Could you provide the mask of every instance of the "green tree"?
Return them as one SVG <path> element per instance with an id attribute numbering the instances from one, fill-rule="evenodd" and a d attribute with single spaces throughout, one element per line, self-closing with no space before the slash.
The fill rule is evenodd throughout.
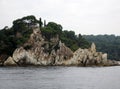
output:
<path id="1" fill-rule="evenodd" d="M 42 33 L 46 38 L 46 39 L 50 40 L 50 38 L 51 38 L 58 34 L 59 35 L 61 35 L 62 31 L 62 26 L 58 24 L 53 22 L 49 22 L 46 26 L 41 29 Z"/>

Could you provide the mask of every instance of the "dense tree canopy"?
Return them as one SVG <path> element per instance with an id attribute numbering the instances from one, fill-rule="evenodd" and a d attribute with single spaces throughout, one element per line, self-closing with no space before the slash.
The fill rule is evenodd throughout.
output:
<path id="1" fill-rule="evenodd" d="M 51 38 L 58 34 L 59 35 L 59 39 L 64 43 L 65 43 L 67 47 L 68 47 L 72 50 L 74 51 L 78 49 L 79 47 L 83 48 L 87 48 L 90 47 L 90 43 L 84 38 L 79 34 L 80 35 L 75 35 L 75 32 L 74 31 L 70 31 L 66 30 L 62 31 L 62 26 L 59 24 L 53 22 L 49 22 L 46 26 L 41 29 L 43 35 L 49 40 L 51 39 L 49 38 Z"/>
<path id="2" fill-rule="evenodd" d="M 58 24 L 53 22 L 49 22 L 46 26 L 41 29 L 43 35 L 49 40 L 50 40 L 50 38 L 55 36 L 56 34 L 60 35 L 62 32 L 62 26 Z"/>
<path id="3" fill-rule="evenodd" d="M 15 33 L 17 32 L 21 32 L 22 33 L 26 32 L 30 29 L 31 29 L 32 26 L 37 25 L 38 21 L 37 20 L 34 16 L 30 15 L 32 16 L 27 16 L 20 19 L 18 19 L 14 21 L 13 22 L 13 26 L 12 27 Z"/>
<path id="4" fill-rule="evenodd" d="M 5 28 L 0 30 L 0 54 L 4 52 L 5 53 L 9 55 L 11 55 L 15 49 L 16 48 L 22 45 L 28 40 L 31 33 L 32 33 L 31 26 L 36 24 L 37 22 L 36 18 L 33 16 L 26 16 L 28 17 L 24 17 L 20 19 L 18 19 L 14 21 L 13 20 L 13 25 L 12 27 L 7 29 Z"/>
<path id="5" fill-rule="evenodd" d="M 70 31 L 64 30 L 66 31 L 63 31 L 61 36 L 60 37 L 61 41 L 63 42 L 70 48 L 74 51 L 78 49 L 79 47 L 83 48 L 87 48 L 90 47 L 90 44 L 87 40 L 86 42 L 86 38 L 85 40 L 80 34 L 78 36 L 74 34 L 76 33 L 74 31 Z"/>

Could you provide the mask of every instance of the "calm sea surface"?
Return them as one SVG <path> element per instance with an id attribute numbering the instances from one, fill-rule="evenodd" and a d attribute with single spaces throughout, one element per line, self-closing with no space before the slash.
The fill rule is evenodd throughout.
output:
<path id="1" fill-rule="evenodd" d="M 55 66 L 57 67 L 0 67 L 0 89 L 120 89 L 120 66 L 108 67 L 59 67 Z"/>

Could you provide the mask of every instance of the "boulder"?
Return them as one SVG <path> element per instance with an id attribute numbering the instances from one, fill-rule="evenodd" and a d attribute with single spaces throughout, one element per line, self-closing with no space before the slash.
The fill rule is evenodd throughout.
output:
<path id="1" fill-rule="evenodd" d="M 17 65 L 13 59 L 12 57 L 9 57 L 4 63 L 5 66 L 17 66 Z"/>
<path id="2" fill-rule="evenodd" d="M 103 53 L 105 54 L 102 54 L 102 60 L 107 61 L 107 53 Z"/>
<path id="3" fill-rule="evenodd" d="M 23 47 L 19 47 L 21 48 L 18 48 L 14 51 L 13 56 L 13 60 L 17 63 L 21 61 L 19 60 L 24 60 L 26 57 L 26 52 L 24 48 Z"/>

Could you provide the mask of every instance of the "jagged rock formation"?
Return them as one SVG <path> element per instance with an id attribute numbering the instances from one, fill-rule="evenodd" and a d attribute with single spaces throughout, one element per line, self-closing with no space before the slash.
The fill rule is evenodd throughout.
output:
<path id="1" fill-rule="evenodd" d="M 5 67 L 7 65 L 16 65 L 20 66 L 27 65 L 64 65 L 68 66 L 72 65 L 85 66 L 97 65 L 101 66 L 113 65 L 117 65 L 118 63 L 114 61 L 107 60 L 107 55 L 105 52 L 104 54 L 101 52 L 96 52 L 96 47 L 94 43 L 90 46 L 92 47 L 88 49 L 83 49 L 79 48 L 78 50 L 73 53 L 69 48 L 65 46 L 65 44 L 60 41 L 58 35 L 50 39 L 50 41 L 46 41 L 42 35 L 40 29 L 38 28 L 34 28 L 33 33 L 31 35 L 29 41 L 25 43 L 23 47 L 18 48 L 14 51 L 13 56 L 8 58 L 4 63 Z"/>
<path id="2" fill-rule="evenodd" d="M 71 60 L 75 61 L 72 63 L 82 66 L 93 66 L 91 65 L 102 66 L 113 65 L 117 65 L 117 62 L 113 61 L 115 62 L 108 60 L 107 59 L 107 53 L 97 52 L 96 51 L 96 47 L 94 43 L 92 43 L 91 48 L 87 49 L 83 49 L 79 48 L 78 50 L 74 52 L 74 55 L 72 59 Z"/>
<path id="3" fill-rule="evenodd" d="M 15 63 L 17 63 L 17 65 L 61 65 L 63 64 L 63 60 L 65 60 L 69 59 L 73 56 L 73 52 L 60 41 L 59 41 L 58 37 L 56 38 L 51 38 L 51 41 L 49 42 L 44 40 L 39 29 L 38 28 L 34 28 L 33 33 L 31 35 L 29 41 L 25 43 L 23 47 L 17 48 L 14 52 L 12 58 Z M 6 61 L 12 60 L 8 58 Z M 8 62 L 6 63 L 5 61 L 5 66 Z"/>

